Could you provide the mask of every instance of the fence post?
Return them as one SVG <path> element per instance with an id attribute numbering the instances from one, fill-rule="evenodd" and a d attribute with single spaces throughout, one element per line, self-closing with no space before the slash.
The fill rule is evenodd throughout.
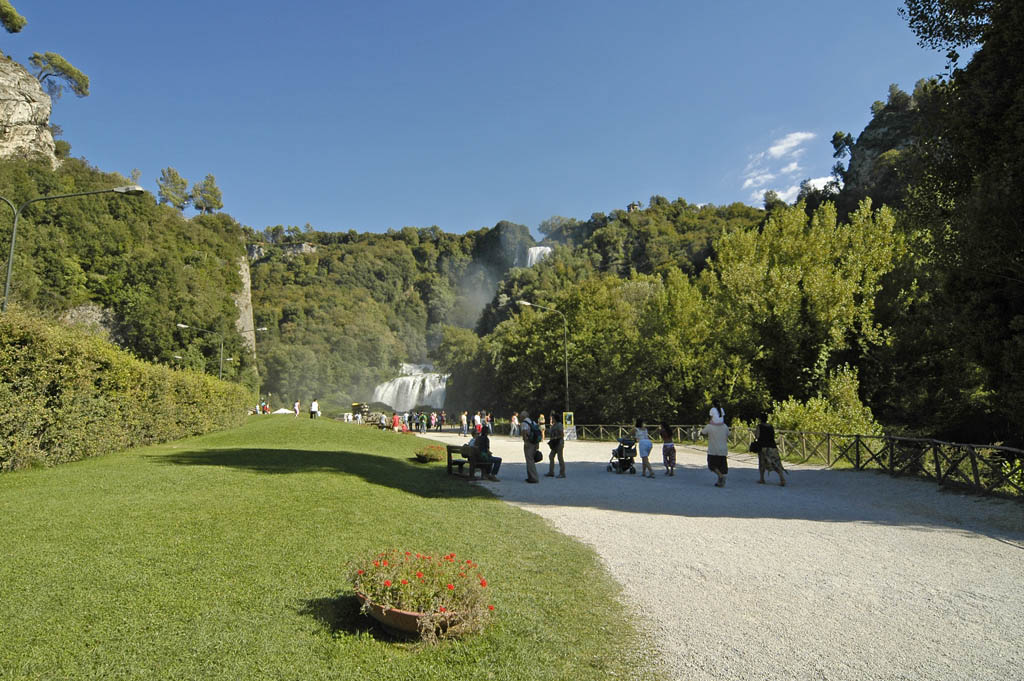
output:
<path id="1" fill-rule="evenodd" d="M 855 469 L 860 471 L 861 467 L 860 463 L 861 459 L 861 454 L 860 450 L 861 446 L 861 442 L 860 435 L 856 433 L 855 438 Z"/>
<path id="2" fill-rule="evenodd" d="M 807 458 L 806 449 L 806 434 L 801 430 L 801 455 L 802 459 L 806 462 Z"/>
<path id="3" fill-rule="evenodd" d="M 826 432 L 826 465 L 831 468 L 832 462 L 832 447 L 831 434 Z"/>
<path id="4" fill-rule="evenodd" d="M 979 473 L 978 469 L 976 452 L 973 446 L 968 446 L 968 450 L 970 455 L 973 477 L 975 486 L 980 488 L 981 486 Z"/>
<path id="5" fill-rule="evenodd" d="M 938 443 L 932 439 L 931 443 L 937 483 L 941 488 L 942 484 L 942 473 L 940 463 L 940 459 Z"/>

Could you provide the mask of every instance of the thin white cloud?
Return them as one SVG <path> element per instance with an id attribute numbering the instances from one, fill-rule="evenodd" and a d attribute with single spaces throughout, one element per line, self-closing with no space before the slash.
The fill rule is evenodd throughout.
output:
<path id="1" fill-rule="evenodd" d="M 809 184 L 816 189 L 822 189 L 829 182 L 833 180 L 833 177 L 829 176 L 824 176 L 826 177 L 812 178 L 808 180 Z"/>
<path id="2" fill-rule="evenodd" d="M 780 199 L 788 203 L 792 202 L 799 193 L 799 184 L 793 184 L 794 176 L 803 170 L 798 160 L 806 152 L 805 145 L 817 137 L 815 133 L 803 131 L 789 133 L 773 141 L 766 150 L 753 154 L 743 172 L 742 190 L 754 190 L 750 195 L 751 202 L 763 202 L 764 193 L 772 188 L 769 183 L 782 177 L 786 178 L 787 188 L 774 188 Z M 811 179 L 812 186 L 820 187 L 831 178 Z"/>
<path id="3" fill-rule="evenodd" d="M 815 138 L 816 134 L 809 132 L 795 132 L 787 135 L 781 139 L 778 140 L 766 151 L 769 156 L 776 159 L 791 155 L 802 153 L 801 145 Z"/>
<path id="4" fill-rule="evenodd" d="M 748 175 L 742 187 L 743 190 L 753 187 L 761 187 L 776 178 L 775 174 L 764 172 L 764 173 Z"/>

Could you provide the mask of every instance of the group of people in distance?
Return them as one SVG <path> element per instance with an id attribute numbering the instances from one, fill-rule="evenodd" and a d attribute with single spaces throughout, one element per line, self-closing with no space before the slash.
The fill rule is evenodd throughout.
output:
<path id="1" fill-rule="evenodd" d="M 543 415 L 534 423 L 528 411 L 524 410 L 517 415 L 513 415 L 511 436 L 519 435 L 523 441 L 527 474 L 526 483 L 539 483 L 537 464 L 544 460 L 539 447 L 545 436 L 550 447 L 549 468 L 544 477 L 566 478 L 564 455 L 564 429 L 560 420 L 550 418 L 550 428 L 538 438 L 534 429 L 540 430 Z M 707 466 L 717 477 L 715 487 L 725 487 L 728 472 L 728 444 L 729 428 L 725 421 L 725 412 L 718 400 L 713 400 L 708 423 L 700 431 L 707 439 Z M 765 473 L 778 473 L 781 487 L 786 485 L 786 474 L 779 455 L 774 429 L 767 421 L 767 415 L 762 413 L 757 427 L 755 441 L 750 448 L 758 454 L 759 484 L 765 484 Z M 478 450 L 481 461 L 493 464 L 483 474 L 491 481 L 499 481 L 497 475 L 502 460 L 490 452 L 490 428 L 483 427 L 469 443 Z M 653 443 L 642 419 L 636 419 L 634 435 L 642 465 L 641 471 L 642 477 L 655 478 L 655 473 L 649 461 Z M 675 476 L 676 456 L 673 430 L 664 420 L 660 424 L 658 434 L 662 441 L 662 455 L 667 477 Z M 556 458 L 558 465 L 557 477 L 555 471 Z"/>
<path id="2" fill-rule="evenodd" d="M 728 441 L 729 429 L 725 422 L 725 413 L 718 401 L 714 400 L 709 415 L 709 422 L 700 432 L 708 438 L 708 468 L 717 475 L 716 487 L 725 487 L 728 470 Z M 774 429 L 768 422 L 766 413 L 762 413 L 759 418 L 755 439 L 750 449 L 758 454 L 759 484 L 765 484 L 765 474 L 771 472 L 779 474 L 780 486 L 786 486 L 786 474 L 778 450 Z"/>

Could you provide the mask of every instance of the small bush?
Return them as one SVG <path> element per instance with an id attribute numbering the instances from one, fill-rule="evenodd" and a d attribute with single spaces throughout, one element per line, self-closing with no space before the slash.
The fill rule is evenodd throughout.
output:
<path id="1" fill-rule="evenodd" d="M 440 445 L 427 445 L 416 451 L 414 455 L 419 462 L 424 463 L 445 461 L 447 457 L 447 451 L 445 447 Z"/>
<path id="2" fill-rule="evenodd" d="M 375 555 L 352 566 L 350 576 L 352 588 L 377 606 L 424 614 L 419 623 L 421 638 L 431 643 L 439 637 L 449 638 L 482 631 L 495 608 L 487 602 L 487 581 L 480 572 L 478 564 L 468 559 L 458 559 L 454 552 L 435 559 L 433 555 L 393 549 Z M 368 611 L 368 604 L 364 603 L 363 612 Z"/>

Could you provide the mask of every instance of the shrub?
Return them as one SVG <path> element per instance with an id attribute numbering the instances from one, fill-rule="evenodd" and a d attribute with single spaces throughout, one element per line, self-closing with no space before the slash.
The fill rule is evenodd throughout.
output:
<path id="1" fill-rule="evenodd" d="M 393 549 L 375 555 L 350 567 L 350 578 L 353 589 L 371 602 L 384 608 L 396 609 L 424 614 L 419 623 L 421 639 L 434 642 L 438 637 L 452 637 L 482 631 L 494 609 L 487 601 L 487 581 L 480 572 L 478 564 L 468 559 L 458 559 L 454 552 L 436 559 L 430 554 Z M 368 603 L 363 603 L 363 612 L 368 611 Z"/>
<path id="2" fill-rule="evenodd" d="M 777 429 L 799 431 L 845 434 L 882 435 L 882 428 L 875 420 L 870 409 L 861 402 L 859 395 L 859 381 L 856 369 L 844 366 L 829 374 L 824 388 L 818 395 L 802 402 L 792 398 L 774 404 L 770 421 Z"/>
<path id="3" fill-rule="evenodd" d="M 201 374 L 146 363 L 96 337 L 10 309 L 0 319 L 0 471 L 35 465 L 53 465 L 135 446 L 157 443 L 240 425 L 252 396 L 246 388 Z"/>
<path id="4" fill-rule="evenodd" d="M 414 455 L 419 462 L 424 463 L 445 461 L 447 457 L 447 451 L 445 447 L 440 445 L 427 445 L 416 451 Z"/>

